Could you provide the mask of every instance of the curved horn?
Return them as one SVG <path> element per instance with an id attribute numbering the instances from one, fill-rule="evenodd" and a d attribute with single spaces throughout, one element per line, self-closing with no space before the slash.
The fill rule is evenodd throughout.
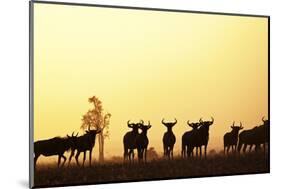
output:
<path id="1" fill-rule="evenodd" d="M 200 118 L 199 121 L 201 124 L 203 122 L 202 118 Z"/>
<path id="2" fill-rule="evenodd" d="M 79 133 L 80 132 L 78 132 L 75 137 L 77 137 Z"/>
<path id="3" fill-rule="evenodd" d="M 67 133 L 67 137 L 70 138 L 70 137 Z"/>
<path id="4" fill-rule="evenodd" d="M 164 117 L 161 122 L 163 122 L 161 123 L 165 125 L 164 119 Z"/>
<path id="5" fill-rule="evenodd" d="M 148 121 L 148 126 L 151 126 L 150 121 Z"/>
<path id="6" fill-rule="evenodd" d="M 144 121 L 142 120 L 139 121 L 141 122 L 139 123 L 144 124 Z"/>
<path id="7" fill-rule="evenodd" d="M 212 120 L 212 124 L 214 122 L 214 118 L 212 116 L 211 118 Z"/>
<path id="8" fill-rule="evenodd" d="M 177 123 L 177 119 L 175 118 L 174 117 L 175 120 L 174 125 Z"/>
<path id="9" fill-rule="evenodd" d="M 189 122 L 189 119 L 187 122 L 187 125 L 191 126 Z"/>
<path id="10" fill-rule="evenodd" d="M 129 119 L 127 122 L 127 126 L 130 128 L 132 128 L 130 121 Z"/>
<path id="11" fill-rule="evenodd" d="M 238 128 L 243 129 L 241 120 L 240 123 L 240 127 Z"/>
<path id="12" fill-rule="evenodd" d="M 232 129 L 234 127 L 235 123 L 235 121 L 233 121 L 233 123 L 231 127 Z"/>
<path id="13" fill-rule="evenodd" d="M 74 135 L 74 131 L 71 136 L 73 137 Z"/>
<path id="14" fill-rule="evenodd" d="M 264 123 L 265 121 L 264 116 L 263 115 L 262 120 Z"/>

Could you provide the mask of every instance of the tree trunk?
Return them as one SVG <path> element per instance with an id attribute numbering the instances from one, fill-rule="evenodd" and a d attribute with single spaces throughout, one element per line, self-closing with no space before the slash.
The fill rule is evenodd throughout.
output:
<path id="1" fill-rule="evenodd" d="M 99 148 L 99 161 L 102 162 L 104 161 L 104 142 L 103 129 L 99 135 L 98 134 Z"/>

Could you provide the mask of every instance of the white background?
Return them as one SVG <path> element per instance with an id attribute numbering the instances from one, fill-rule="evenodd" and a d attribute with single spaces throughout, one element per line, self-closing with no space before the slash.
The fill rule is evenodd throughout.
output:
<path id="1" fill-rule="evenodd" d="M 0 125 L 1 129 L 0 140 L 0 188 L 28 188 L 28 113 L 29 109 L 28 104 L 28 43 L 29 28 L 28 27 L 28 0 L 7 0 L 1 1 L 0 8 L 0 115 Z M 265 188 L 271 185 L 281 185 L 278 181 L 281 177 L 281 167 L 280 144 L 281 123 L 278 122 L 280 118 L 279 114 L 281 92 L 280 87 L 280 69 L 281 61 L 280 57 L 281 51 L 280 47 L 281 41 L 281 7 L 278 0 L 82 0 L 67 1 L 72 2 L 133 6 L 191 10 L 254 14 L 271 15 L 271 21 L 271 87 L 270 92 L 271 104 L 271 173 L 258 175 L 203 178 L 179 180 L 143 182 L 120 184 L 112 184 L 92 186 L 70 187 L 69 188 L 114 188 L 125 189 L 149 187 L 150 188 L 206 188 L 228 188 L 228 189 L 244 187 L 259 188 Z"/>

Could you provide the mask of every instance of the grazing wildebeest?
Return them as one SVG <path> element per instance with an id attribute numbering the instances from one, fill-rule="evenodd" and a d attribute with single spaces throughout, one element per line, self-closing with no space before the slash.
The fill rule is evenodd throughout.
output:
<path id="1" fill-rule="evenodd" d="M 203 145 L 204 147 L 204 155 L 206 159 L 207 153 L 207 149 L 209 138 L 209 128 L 214 122 L 214 118 L 212 117 L 210 118 L 213 120 L 209 121 L 204 121 L 201 119 L 199 120 L 200 124 L 200 127 L 198 129 L 198 140 L 194 147 L 199 148 L 200 152 L 200 158 L 202 155 L 202 151 L 201 149 Z"/>
<path id="2" fill-rule="evenodd" d="M 101 130 L 97 130 L 95 129 L 91 130 L 89 126 L 87 131 L 86 129 L 86 134 L 82 135 L 83 136 L 76 137 L 74 145 L 73 145 L 74 147 L 77 151 L 77 153 L 75 157 L 77 165 L 80 166 L 79 163 L 78 159 L 81 152 L 83 152 L 84 153 L 82 166 L 84 166 L 85 161 L 86 157 L 86 152 L 89 151 L 89 165 L 91 166 L 92 153 L 93 147 L 94 149 L 95 143 L 96 135 L 101 132 Z M 72 157 L 74 155 L 73 153 Z M 71 160 L 71 157 L 70 158 Z"/>
<path id="3" fill-rule="evenodd" d="M 171 156 L 173 159 L 173 148 L 176 141 L 176 138 L 172 130 L 172 128 L 177 122 L 176 118 L 174 122 L 164 122 L 164 117 L 162 120 L 162 124 L 167 127 L 167 131 L 165 132 L 162 140 L 163 142 L 164 154 L 164 158 L 165 156 L 168 157 L 170 159 Z"/>
<path id="4" fill-rule="evenodd" d="M 130 119 L 128 122 L 127 120 L 127 126 L 130 128 L 132 128 L 132 131 L 127 132 L 124 136 L 123 138 L 124 154 L 124 160 L 125 162 L 128 158 L 130 162 L 134 160 L 134 149 L 136 149 L 137 148 L 136 143 L 136 139 L 139 133 L 138 132 L 139 126 L 143 124 L 143 122 L 141 119 L 140 123 L 130 123 Z"/>
<path id="5" fill-rule="evenodd" d="M 235 122 L 233 122 L 233 125 L 231 127 L 232 130 L 224 135 L 224 154 L 227 153 L 228 155 L 230 147 L 231 147 L 232 151 L 233 154 L 234 152 L 235 154 L 237 145 L 238 139 L 238 137 L 239 131 L 243 129 L 242 124 L 240 121 L 240 126 L 235 126 Z"/>
<path id="6" fill-rule="evenodd" d="M 136 139 L 136 143 L 138 154 L 138 158 L 139 162 L 143 161 L 143 156 L 144 158 L 145 163 L 147 160 L 147 149 L 149 142 L 147 135 L 147 130 L 151 128 L 150 120 L 149 122 L 148 120 L 148 125 L 141 124 L 139 128 L 141 129 L 141 133 L 139 134 L 138 135 Z"/>
<path id="7" fill-rule="evenodd" d="M 258 151 L 260 147 L 261 144 L 263 144 L 264 148 L 264 152 L 266 149 L 266 144 L 270 143 L 269 142 L 269 120 L 264 120 L 266 119 L 262 118 L 263 124 L 259 126 L 254 127 L 253 129 L 247 130 L 242 131 L 239 135 L 238 150 L 239 153 L 243 145 L 243 151 L 245 154 L 248 145 L 250 145 L 249 152 L 251 151 L 253 145 L 255 145 L 255 150 Z"/>
<path id="8" fill-rule="evenodd" d="M 34 165 L 36 168 L 36 163 L 40 155 L 46 156 L 50 156 L 57 155 L 58 157 L 58 165 L 56 166 L 60 167 L 61 159 L 62 157 L 64 160 L 63 164 L 62 162 L 62 166 L 63 166 L 66 160 L 66 158 L 64 155 L 65 151 L 66 151 L 70 150 L 73 145 L 73 140 L 70 136 L 66 135 L 68 136 L 64 138 L 59 137 L 55 137 L 51 139 L 45 140 L 36 141 L 34 144 L 34 155 L 35 153 L 34 161 Z"/>
<path id="9" fill-rule="evenodd" d="M 192 155 L 193 157 L 193 150 L 192 150 L 196 143 L 198 143 L 198 128 L 200 125 L 200 123 L 198 122 L 190 123 L 188 119 L 187 124 L 187 125 L 191 127 L 193 129 L 190 131 L 188 131 L 183 134 L 182 139 L 182 149 L 181 153 L 182 157 L 186 157 Z M 196 154 L 197 156 L 197 153 Z"/>

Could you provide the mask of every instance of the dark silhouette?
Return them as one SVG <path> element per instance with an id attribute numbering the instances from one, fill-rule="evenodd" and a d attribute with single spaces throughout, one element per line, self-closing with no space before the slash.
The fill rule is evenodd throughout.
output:
<path id="1" fill-rule="evenodd" d="M 130 162 L 134 160 L 134 149 L 136 149 L 137 148 L 136 143 L 136 139 L 139 133 L 138 132 L 139 127 L 143 124 L 143 121 L 141 119 L 140 123 L 130 123 L 130 119 L 128 122 L 127 120 L 127 126 L 130 128 L 132 128 L 132 131 L 127 132 L 124 136 L 123 138 L 124 154 L 124 160 L 125 162 L 128 158 Z"/>
<path id="2" fill-rule="evenodd" d="M 34 161 L 34 165 L 36 168 L 36 163 L 40 155 L 47 156 L 59 155 L 58 156 L 58 165 L 56 166 L 60 167 L 61 159 L 62 157 L 64 160 L 63 164 L 62 162 L 62 166 L 63 166 L 66 160 L 66 158 L 64 155 L 65 151 L 66 151 L 70 150 L 73 145 L 73 138 L 67 135 L 67 137 L 63 138 L 59 137 L 55 137 L 51 139 L 45 140 L 36 141 L 34 144 L 34 155 L 35 153 Z"/>
<path id="3" fill-rule="evenodd" d="M 200 142 L 198 142 L 199 138 L 198 133 L 198 128 L 200 125 L 200 123 L 198 122 L 190 123 L 188 119 L 187 124 L 187 125 L 191 127 L 193 129 L 190 131 L 188 131 L 183 134 L 182 139 L 182 149 L 181 153 L 182 157 L 190 157 L 191 154 L 193 157 L 193 149 L 196 144 Z M 196 157 L 197 155 L 197 149 L 196 151 Z"/>
<path id="4" fill-rule="evenodd" d="M 232 130 L 224 135 L 224 154 L 227 153 L 228 155 L 230 147 L 231 147 L 232 151 L 233 154 L 234 152 L 235 154 L 237 145 L 238 139 L 238 137 L 239 131 L 243 129 L 242 124 L 240 121 L 240 126 L 235 126 L 235 122 L 233 122 L 233 125 L 231 127 Z"/>
<path id="5" fill-rule="evenodd" d="M 200 152 L 200 157 L 202 157 L 202 146 L 204 146 L 204 156 L 206 159 L 207 155 L 207 149 L 209 138 L 209 128 L 214 122 L 214 118 L 212 117 L 210 118 L 213 120 L 209 121 L 203 121 L 200 117 L 199 124 L 200 122 L 200 126 L 198 130 L 198 142 L 197 140 L 194 147 L 199 148 Z M 193 147 L 191 150 L 193 151 Z M 197 152 L 197 149 L 196 150 Z"/>
<path id="6" fill-rule="evenodd" d="M 71 136 L 67 136 L 72 139 L 71 154 L 69 158 L 68 167 L 70 165 L 72 157 L 73 157 L 77 148 L 76 146 L 77 144 L 78 134 L 79 134 L 78 132 L 75 136 L 74 133 L 74 131 Z"/>
<path id="7" fill-rule="evenodd" d="M 162 124 L 167 127 L 167 131 L 165 132 L 162 140 L 163 142 L 164 154 L 164 158 L 165 156 L 168 157 L 170 160 L 170 157 L 173 158 L 173 148 L 176 141 L 176 138 L 172 130 L 172 127 L 176 125 L 177 121 L 176 118 L 174 122 L 164 122 L 164 117 L 162 120 Z"/>
<path id="8" fill-rule="evenodd" d="M 251 151 L 253 145 L 255 145 L 255 149 L 257 152 L 260 148 L 260 145 L 263 144 L 264 148 L 264 152 L 266 149 L 266 144 L 270 143 L 269 142 L 269 120 L 265 120 L 263 116 L 262 121 L 263 121 L 263 125 L 257 126 L 252 129 L 248 130 L 245 130 L 239 134 L 238 152 L 240 152 L 240 151 L 243 145 L 243 151 L 245 154 L 248 145 L 250 145 L 249 152 Z"/>
<path id="9" fill-rule="evenodd" d="M 87 131 L 86 129 L 86 134 L 85 134 L 82 136 L 76 137 L 74 141 L 75 141 L 73 146 L 72 149 L 72 150 L 75 149 L 77 150 L 77 153 L 75 157 L 77 165 L 80 166 L 79 163 L 78 159 L 81 152 L 84 152 L 83 161 L 82 167 L 83 166 L 84 166 L 85 161 L 86 157 L 86 152 L 89 151 L 89 165 L 91 166 L 92 155 L 92 151 L 95 145 L 95 143 L 96 135 L 102 131 L 100 130 L 91 130 L 89 126 Z M 71 153 L 71 156 L 68 158 L 71 159 L 74 154 L 75 153 Z"/>
<path id="10" fill-rule="evenodd" d="M 144 159 L 144 161 L 147 162 L 147 149 L 149 142 L 147 135 L 147 131 L 151 128 L 150 122 L 148 120 L 148 125 L 141 124 L 139 128 L 141 129 L 141 133 L 139 134 L 138 135 L 136 139 L 136 143 L 138 154 L 138 158 L 139 162 L 143 161 L 143 157 Z"/>

